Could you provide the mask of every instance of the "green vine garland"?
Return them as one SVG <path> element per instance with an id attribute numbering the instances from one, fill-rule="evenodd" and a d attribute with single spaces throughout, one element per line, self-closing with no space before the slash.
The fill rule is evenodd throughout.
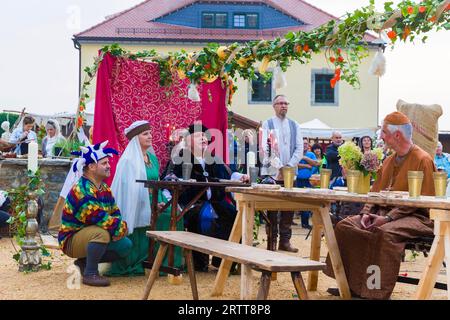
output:
<path id="1" fill-rule="evenodd" d="M 27 220 L 26 215 L 27 209 L 27 205 L 29 198 L 28 193 L 33 190 L 38 196 L 42 196 L 45 192 L 44 188 L 44 184 L 39 170 L 33 175 L 31 171 L 28 171 L 28 183 L 17 188 L 8 190 L 8 194 L 11 200 L 12 215 L 8 221 L 14 234 L 14 239 L 19 246 L 23 246 L 26 235 Z M 40 247 L 42 257 L 51 258 L 50 252 L 42 245 Z M 50 270 L 51 268 L 51 261 L 47 261 L 41 264 L 41 269 Z M 22 249 L 17 250 L 14 246 L 16 252 L 12 258 L 18 262 L 22 251 Z"/>
<path id="2" fill-rule="evenodd" d="M 392 46 L 399 41 L 412 41 L 420 35 L 435 30 L 450 29 L 450 0 L 424 0 L 419 3 L 408 0 L 401 1 L 395 9 L 392 2 L 385 2 L 383 14 L 375 11 L 375 0 L 370 0 L 370 5 L 349 13 L 338 21 L 333 20 L 311 31 L 288 32 L 284 37 L 268 41 L 250 41 L 244 44 L 234 43 L 228 46 L 221 46 L 216 43 L 209 44 L 198 52 L 190 53 L 183 50 L 163 56 L 157 54 L 155 50 L 133 53 L 126 51 L 116 44 L 102 48 L 101 53 L 95 60 L 93 66 L 85 68 L 86 79 L 83 83 L 77 115 L 76 132 L 82 127 L 84 120 L 85 102 L 89 97 L 87 90 L 91 83 L 105 54 L 109 53 L 114 56 L 136 60 L 152 61 L 159 64 L 160 72 L 160 85 L 167 88 L 175 78 L 188 78 L 193 85 L 205 81 L 213 81 L 219 76 L 227 86 L 230 93 L 229 105 L 232 95 L 237 89 L 232 80 L 239 77 L 245 80 L 256 79 L 254 64 L 260 62 L 259 71 L 266 79 L 272 76 L 265 71 L 272 60 L 276 62 L 285 72 L 294 60 L 304 64 L 309 63 L 313 53 L 317 54 L 324 50 L 327 59 L 335 69 L 335 76 L 330 83 L 332 87 L 340 80 L 345 81 L 355 88 L 359 88 L 358 67 L 362 59 L 368 56 L 368 45 L 364 38 L 369 31 L 387 35 L 392 40 Z M 427 36 L 423 36 L 421 41 L 426 42 Z"/>

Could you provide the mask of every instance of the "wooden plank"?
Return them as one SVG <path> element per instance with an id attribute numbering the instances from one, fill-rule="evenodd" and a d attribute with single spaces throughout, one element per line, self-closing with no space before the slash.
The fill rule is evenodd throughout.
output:
<path id="1" fill-rule="evenodd" d="M 256 300 L 267 300 L 270 287 L 271 279 L 271 273 L 263 270 L 260 281 L 260 285 L 259 289 Z"/>
<path id="2" fill-rule="evenodd" d="M 215 297 L 216 296 L 221 296 L 223 293 L 226 281 L 230 272 L 232 261 L 228 260 L 222 259 L 218 272 L 216 276 L 214 285 L 213 290 L 211 296 Z M 236 242 L 236 243 L 240 242 L 242 235 L 242 224 L 243 202 L 237 202 L 237 206 L 238 210 L 229 239 L 230 242 Z"/>
<path id="3" fill-rule="evenodd" d="M 160 247 L 157 254 L 155 261 L 147 282 L 142 299 L 143 300 L 147 300 L 149 296 L 150 292 L 155 281 L 159 274 L 159 269 L 163 261 L 168 245 L 165 243 L 160 243 Z"/>
<path id="4" fill-rule="evenodd" d="M 307 271 L 312 270 L 323 270 L 326 264 L 307 259 L 278 252 L 274 252 L 259 248 L 242 244 L 232 242 L 183 231 L 147 231 L 147 235 L 160 241 L 176 245 L 190 250 L 197 251 L 222 258 L 232 260 L 238 263 L 246 264 L 250 265 L 253 269 L 257 269 L 275 272 Z"/>
<path id="5" fill-rule="evenodd" d="M 322 220 L 320 216 L 320 210 L 314 210 L 312 216 L 312 234 L 310 255 L 310 259 L 314 261 L 320 261 L 321 240 L 323 227 Z M 310 271 L 308 274 L 308 291 L 316 291 L 318 283 L 318 271 Z"/>
<path id="6" fill-rule="evenodd" d="M 329 207 L 327 206 L 320 210 L 321 217 L 323 222 L 326 241 L 335 276 L 339 289 L 341 298 L 346 299 L 351 299 L 350 291 L 345 272 L 334 231 L 329 213 Z"/>
<path id="7" fill-rule="evenodd" d="M 447 290 L 448 300 L 450 300 L 450 288 L 449 290 L 450 282 L 450 223 L 446 222 L 446 234 L 444 238 L 445 256 L 446 265 L 447 285 Z"/>
<path id="8" fill-rule="evenodd" d="M 430 219 L 434 220 L 445 221 L 450 221 L 450 211 L 446 210 L 432 209 L 430 211 Z"/>
<path id="9" fill-rule="evenodd" d="M 318 208 L 322 205 L 322 201 L 311 202 L 307 203 L 303 203 L 296 201 L 289 201 L 285 200 L 281 201 L 277 197 L 257 196 L 248 194 L 244 194 L 236 193 L 235 196 L 236 201 L 251 201 L 255 203 L 255 210 L 284 211 L 309 211 Z"/>
<path id="10" fill-rule="evenodd" d="M 43 246 L 49 249 L 60 249 L 60 248 L 58 240 L 51 235 L 46 235 L 40 234 L 40 236 Z"/>
<path id="11" fill-rule="evenodd" d="M 194 300 L 199 300 L 197 285 L 195 273 L 194 264 L 191 250 L 184 250 L 187 267 L 190 280 L 191 288 Z"/>
<path id="12" fill-rule="evenodd" d="M 368 195 L 358 194 L 352 194 L 342 191 L 335 191 L 331 190 L 327 192 L 320 191 L 316 189 L 305 189 L 300 188 L 286 189 L 282 188 L 277 190 L 269 190 L 247 187 L 228 187 L 225 191 L 234 193 L 237 195 L 238 193 L 257 196 L 262 196 L 283 199 L 291 201 L 301 200 L 304 201 L 323 201 L 328 202 L 341 201 L 367 203 L 376 204 L 384 206 L 408 206 L 412 207 L 450 210 L 450 199 L 441 199 L 429 196 L 422 196 L 417 199 L 412 199 L 407 196 L 399 197 L 393 195 L 389 196 L 380 194 L 372 193 Z"/>
<path id="13" fill-rule="evenodd" d="M 254 202 L 250 201 L 246 201 L 244 205 L 243 219 L 242 228 L 242 242 L 243 244 L 253 248 L 252 246 L 253 240 L 253 230 L 255 211 Z M 250 300 L 252 295 L 252 267 L 246 263 L 241 265 L 241 300 Z"/>
<path id="14" fill-rule="evenodd" d="M 309 299 L 305 284 L 303 280 L 302 276 L 300 272 L 292 272 L 291 275 L 292 280 L 294 284 L 295 289 L 296 289 L 299 299 L 304 300 L 309 300 Z"/>
<path id="15" fill-rule="evenodd" d="M 419 300 L 426 300 L 430 299 L 432 291 L 436 282 L 437 276 L 441 268 L 444 257 L 444 242 L 443 236 L 435 236 L 427 261 L 427 264 L 423 272 L 418 286 L 418 290 L 415 298 Z"/>

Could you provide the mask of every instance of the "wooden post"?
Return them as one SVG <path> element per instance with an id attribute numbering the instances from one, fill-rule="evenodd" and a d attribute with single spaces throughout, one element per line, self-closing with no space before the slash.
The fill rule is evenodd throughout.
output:
<path id="1" fill-rule="evenodd" d="M 448 230 L 450 223 L 449 211 L 430 209 L 430 218 L 435 220 L 434 223 L 434 233 L 435 235 L 433 243 L 428 256 L 427 264 L 420 280 L 417 292 L 415 298 L 419 300 L 426 300 L 430 299 L 438 274 L 441 268 L 446 254 L 448 262 L 449 252 L 446 252 L 446 238 L 448 234 Z M 447 263 L 447 278 L 449 278 L 448 273 L 449 266 Z M 449 293 L 449 283 L 447 283 L 447 290 Z"/>
<path id="2" fill-rule="evenodd" d="M 327 205 L 320 209 L 320 213 L 324 227 L 325 236 L 327 243 L 328 249 L 334 272 L 339 289 L 341 298 L 346 299 L 351 299 L 351 295 L 344 268 L 339 249 L 333 228 L 330 216 L 329 214 L 331 206 Z"/>
<path id="3" fill-rule="evenodd" d="M 304 300 L 309 300 L 309 299 L 304 281 L 300 272 L 291 272 L 291 277 L 298 295 L 299 299 Z"/>
<path id="4" fill-rule="evenodd" d="M 445 247 L 445 257 L 446 265 L 447 285 L 447 290 L 448 300 L 450 300 L 450 287 L 449 289 L 450 283 L 450 223 L 446 221 L 445 241 L 444 239 Z"/>
<path id="5" fill-rule="evenodd" d="M 222 259 L 218 272 L 216 276 L 212 294 L 210 296 L 219 296 L 223 295 L 224 287 L 229 274 L 231 269 L 232 261 L 226 260 L 227 259 Z M 244 203 L 241 201 L 237 201 L 237 206 L 238 210 L 229 239 L 230 242 L 240 242 L 242 235 L 242 218 L 244 207 Z"/>
<path id="6" fill-rule="evenodd" d="M 244 206 L 243 220 L 242 227 L 242 243 L 251 246 L 253 238 L 253 229 L 255 210 L 255 206 L 254 201 L 247 201 Z M 252 271 L 251 267 L 247 265 L 243 265 L 241 269 L 242 269 L 241 278 L 241 300 L 250 300 L 252 292 Z"/>
<path id="7" fill-rule="evenodd" d="M 419 282 L 418 289 L 416 296 L 416 299 L 421 300 L 426 300 L 430 299 L 437 277 L 443 262 L 445 253 L 444 248 L 444 237 L 441 233 L 442 222 L 437 220 L 435 223 L 435 237 L 431 248 L 429 254 L 426 267 Z"/>
<path id="8" fill-rule="evenodd" d="M 150 225 L 149 230 L 153 231 L 156 230 L 156 223 L 158 216 L 158 201 L 157 203 L 158 197 L 158 189 L 154 187 L 151 192 L 152 192 L 151 214 Z M 154 259 L 153 255 L 155 242 L 152 237 L 149 240 L 148 256 L 147 260 L 149 264 L 153 264 L 154 263 Z"/>
<path id="9" fill-rule="evenodd" d="M 257 296 L 257 300 L 267 300 L 270 287 L 271 279 L 271 272 L 266 271 L 262 271 L 262 273 L 260 281 L 260 285 L 259 290 Z"/>
<path id="10" fill-rule="evenodd" d="M 323 226 L 322 221 L 320 214 L 320 210 L 313 210 L 312 219 L 313 226 L 312 233 L 311 244 L 310 259 L 316 261 L 320 261 L 321 239 Z M 309 271 L 308 276 L 308 291 L 316 291 L 318 283 L 318 271 Z"/>
<path id="11" fill-rule="evenodd" d="M 147 300 L 149 296 L 150 292 L 159 273 L 159 269 L 163 261 L 167 248 L 168 245 L 164 243 L 160 243 L 160 247 L 157 254 L 156 258 L 151 270 L 142 298 L 142 300 Z"/>
<path id="12" fill-rule="evenodd" d="M 184 250 L 185 254 L 185 257 L 188 271 L 190 280 L 191 288 L 194 300 L 199 300 L 197 285 L 196 281 L 194 265 L 193 261 L 192 252 L 191 250 L 186 249 Z"/>
<path id="13" fill-rule="evenodd" d="M 171 213 L 170 226 L 169 230 L 172 231 L 176 231 L 177 215 L 178 202 L 179 194 L 179 189 L 175 187 L 175 191 L 173 195 L 172 202 Z M 169 245 L 168 264 L 169 268 L 174 266 L 174 247 L 173 245 Z"/>

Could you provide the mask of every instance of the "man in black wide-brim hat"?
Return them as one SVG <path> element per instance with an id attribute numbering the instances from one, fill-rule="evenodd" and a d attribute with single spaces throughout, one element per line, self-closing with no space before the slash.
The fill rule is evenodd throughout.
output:
<path id="1" fill-rule="evenodd" d="M 183 163 L 193 163 L 192 169 L 191 178 L 199 182 L 217 182 L 221 179 L 248 181 L 248 176 L 238 173 L 232 173 L 230 169 L 224 164 L 222 159 L 213 155 L 208 149 L 210 137 L 210 130 L 201 124 L 196 123 L 188 127 L 188 134 L 185 139 L 186 147 L 180 151 L 179 159 L 172 158 L 174 164 L 174 174 L 178 177 L 182 177 L 182 171 Z M 187 213 L 185 216 L 185 225 L 188 231 L 206 235 L 225 240 L 228 240 L 237 212 L 235 203 L 230 194 L 225 192 L 225 187 L 208 189 Z M 208 255 L 196 252 L 193 252 L 194 266 L 197 271 L 208 271 L 209 259 Z M 179 205 L 186 206 L 203 188 L 193 187 L 184 191 L 181 195 L 179 201 Z M 219 267 L 221 259 L 213 257 L 212 262 L 212 266 Z"/>

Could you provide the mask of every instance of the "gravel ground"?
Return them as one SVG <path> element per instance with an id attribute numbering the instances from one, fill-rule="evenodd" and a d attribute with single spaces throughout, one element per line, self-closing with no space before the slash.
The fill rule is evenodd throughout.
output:
<path id="1" fill-rule="evenodd" d="M 72 267 L 73 259 L 64 255 L 58 250 L 50 250 L 52 254 L 52 267 L 50 271 L 45 270 L 35 273 L 26 274 L 18 272 L 18 266 L 11 256 L 16 252 L 10 238 L 2 238 L 0 242 L 0 267 L 1 271 L 0 290 L 0 300 L 11 299 L 47 299 L 51 300 L 64 299 L 79 299 L 83 300 L 106 299 L 140 299 L 146 281 L 146 277 L 134 277 L 112 278 L 110 288 L 98 288 L 86 286 L 81 284 L 80 288 L 71 288 L 68 284 L 73 274 Z M 240 276 L 236 275 L 229 276 L 223 296 L 218 298 L 210 296 L 217 271 L 213 266 L 209 273 L 197 273 L 198 288 L 200 299 L 206 300 L 211 299 L 239 299 L 240 293 Z M 192 298 L 188 277 L 184 274 L 182 283 L 178 285 L 169 285 L 166 277 L 158 278 L 152 290 L 150 298 L 158 300 L 179 300 Z M 270 300 L 296 300 L 296 293 L 288 273 L 281 273 L 271 284 L 269 295 Z M 413 259 L 411 252 L 407 251 L 406 261 L 402 263 L 400 273 L 419 278 L 424 267 L 426 261 L 422 254 Z M 340 298 L 329 295 L 326 291 L 328 287 L 336 287 L 336 281 L 320 273 L 317 292 L 309 292 L 311 299 L 331 300 Z M 297 226 L 293 226 L 293 244 L 300 249 L 300 254 L 305 258 L 309 256 L 310 239 L 304 240 L 308 231 Z M 391 299 L 396 300 L 413 299 L 418 286 L 397 283 Z M 434 289 L 432 299 L 446 299 L 447 295 L 445 291 Z M 254 271 L 253 276 L 253 292 L 256 296 L 260 276 Z M 259 237 L 260 247 L 266 247 L 265 236 L 261 227 Z M 445 269 L 443 267 L 437 279 L 441 282 L 446 283 Z M 321 260 L 324 261 L 326 254 L 326 246 L 322 245 Z M 304 277 L 306 282 L 306 273 Z"/>

